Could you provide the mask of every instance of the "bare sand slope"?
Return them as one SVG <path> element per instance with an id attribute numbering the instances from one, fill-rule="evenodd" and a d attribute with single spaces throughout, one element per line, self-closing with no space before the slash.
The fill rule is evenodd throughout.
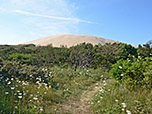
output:
<path id="1" fill-rule="evenodd" d="M 69 47 L 74 46 L 81 43 L 90 43 L 94 45 L 101 43 L 99 44 L 104 45 L 106 43 L 111 43 L 118 42 L 113 40 L 112 40 L 99 37 L 86 35 L 75 35 L 65 34 L 63 35 L 54 35 L 46 37 L 32 41 L 24 43 L 25 44 L 35 44 L 37 46 L 46 46 L 52 44 L 52 46 L 56 47 L 60 47 L 61 45 L 64 46 L 62 45 Z"/>

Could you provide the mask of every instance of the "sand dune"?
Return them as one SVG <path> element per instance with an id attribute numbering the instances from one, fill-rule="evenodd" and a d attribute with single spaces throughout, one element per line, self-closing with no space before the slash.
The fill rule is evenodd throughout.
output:
<path id="1" fill-rule="evenodd" d="M 104 45 L 106 43 L 111 43 L 118 42 L 113 40 L 112 40 L 99 37 L 86 35 L 75 35 L 65 34 L 63 35 L 54 35 L 46 37 L 32 41 L 24 43 L 25 44 L 35 44 L 37 46 L 46 46 L 52 44 L 52 46 L 56 47 L 60 47 L 61 45 L 64 46 L 62 45 L 69 47 L 74 46 L 81 43 L 90 43 L 94 45 L 101 43 L 99 44 Z"/>

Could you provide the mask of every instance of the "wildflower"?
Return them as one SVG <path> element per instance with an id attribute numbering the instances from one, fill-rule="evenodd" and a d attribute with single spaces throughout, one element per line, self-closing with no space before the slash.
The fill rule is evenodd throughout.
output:
<path id="1" fill-rule="evenodd" d="M 21 97 L 23 96 L 18 96 L 19 99 L 23 98 Z"/>
<path id="2" fill-rule="evenodd" d="M 119 66 L 119 69 L 122 69 L 122 66 Z"/>
<path id="3" fill-rule="evenodd" d="M 9 92 L 5 92 L 5 94 L 9 94 Z"/>
<path id="4" fill-rule="evenodd" d="M 117 98 L 115 101 L 116 102 L 118 102 Z"/>
<path id="5" fill-rule="evenodd" d="M 103 84 L 104 83 L 107 81 L 103 80 Z"/>
<path id="6" fill-rule="evenodd" d="M 103 97 L 100 97 L 100 99 L 103 99 Z"/>
<path id="7" fill-rule="evenodd" d="M 19 93 L 20 97 L 22 94 L 23 93 Z"/>
<path id="8" fill-rule="evenodd" d="M 127 114 L 131 114 L 131 111 L 127 110 L 126 111 Z"/>
<path id="9" fill-rule="evenodd" d="M 121 110 L 124 111 L 124 109 Z"/>
<path id="10" fill-rule="evenodd" d="M 121 76 L 124 76 L 122 73 Z"/>
<path id="11" fill-rule="evenodd" d="M 44 92 L 44 94 L 47 94 L 47 92 Z"/>
<path id="12" fill-rule="evenodd" d="M 124 108 L 126 107 L 126 103 L 121 103 Z"/>
<path id="13" fill-rule="evenodd" d="M 107 83 L 102 84 L 105 86 L 106 84 Z"/>
<path id="14" fill-rule="evenodd" d="M 44 108 L 40 107 L 40 111 L 43 111 L 43 109 Z"/>
<path id="15" fill-rule="evenodd" d="M 34 97 L 33 100 L 38 100 L 38 98 L 36 97 Z"/>
<path id="16" fill-rule="evenodd" d="M 10 82 L 9 80 L 8 85 L 12 83 Z"/>
<path id="17" fill-rule="evenodd" d="M 104 89 L 103 91 L 102 87 L 99 91 L 102 93 L 104 93 Z"/>
<path id="18" fill-rule="evenodd" d="M 100 103 L 100 101 L 97 101 L 97 103 Z"/>
<path id="19" fill-rule="evenodd" d="M 11 87 L 12 90 L 16 89 L 14 88 L 16 87 Z"/>

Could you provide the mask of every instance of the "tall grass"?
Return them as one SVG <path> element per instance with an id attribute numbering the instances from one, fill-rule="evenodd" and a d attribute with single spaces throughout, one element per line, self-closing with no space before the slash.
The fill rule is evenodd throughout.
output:
<path id="1" fill-rule="evenodd" d="M 93 109 L 95 114 L 151 114 L 152 112 L 152 89 L 145 89 L 137 87 L 136 89 L 132 90 L 127 89 L 126 85 L 118 83 L 117 83 L 113 80 L 108 80 L 101 88 L 98 93 L 94 96 L 94 98 L 92 102 L 92 109 Z"/>
<path id="2" fill-rule="evenodd" d="M 106 79 L 108 75 L 107 76 L 106 70 L 102 69 L 95 69 L 97 70 L 91 69 L 78 69 L 75 73 L 72 68 L 66 68 L 52 67 L 47 69 L 45 68 L 41 69 L 46 71 L 46 75 L 45 76 L 48 80 L 48 82 L 43 81 L 43 80 L 40 76 L 36 77 L 34 77 L 35 81 L 34 82 L 28 81 L 26 78 L 25 81 L 23 76 L 20 80 L 20 78 L 16 78 L 19 76 L 9 76 L 9 77 L 3 74 L 0 75 L 0 113 L 9 114 L 9 113 L 20 114 L 31 114 L 35 113 L 44 114 L 50 114 L 60 113 L 62 114 L 62 110 L 59 111 L 59 105 L 67 101 L 67 99 L 77 99 L 79 94 L 85 89 L 92 84 L 100 80 L 105 78 Z M 33 78 L 31 74 L 30 76 L 28 77 Z"/>

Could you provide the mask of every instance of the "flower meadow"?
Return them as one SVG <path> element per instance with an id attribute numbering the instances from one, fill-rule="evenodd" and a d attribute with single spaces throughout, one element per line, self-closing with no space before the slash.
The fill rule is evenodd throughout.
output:
<path id="1" fill-rule="evenodd" d="M 132 59 L 122 60 L 118 61 L 117 63 L 113 65 L 113 67 L 110 72 L 110 76 L 114 79 L 104 80 L 102 83 L 101 89 L 97 92 L 92 101 L 92 110 L 93 108 L 95 114 L 151 114 L 152 112 L 152 57 L 142 58 L 140 56 L 137 58 L 133 57 Z"/>
<path id="2" fill-rule="evenodd" d="M 0 113 L 5 114 L 62 114 L 66 110 L 61 106 L 65 104 L 70 100 L 74 100 L 79 101 L 82 94 L 85 90 L 89 91 L 89 87 L 95 84 L 98 86 L 102 85 L 99 91 L 95 94 L 91 103 L 89 102 L 93 110 L 94 114 L 151 114 L 152 112 L 152 57 L 152 51 L 151 44 L 140 45 L 136 48 L 130 45 L 119 43 L 100 45 L 101 44 L 93 46 L 92 44 L 81 43 L 82 44 L 68 48 L 63 46 L 60 48 L 49 46 L 36 46 L 32 44 L 28 45 L 0 45 Z M 69 112 L 65 113 L 68 114 Z"/>
<path id="3" fill-rule="evenodd" d="M 60 108 L 60 104 L 64 103 L 65 102 L 70 98 L 77 99 L 79 94 L 89 86 L 98 81 L 103 79 L 107 77 L 106 70 L 96 69 L 78 69 L 76 73 L 73 69 L 69 68 L 62 68 L 55 66 L 57 67 L 43 68 L 45 67 L 39 68 L 36 67 L 31 70 L 29 69 L 26 70 L 32 74 L 26 75 L 23 71 L 19 73 L 16 77 L 16 73 L 12 73 L 12 69 L 8 69 L 9 74 L 8 72 L 6 75 L 4 69 L 0 70 L 4 72 L 4 74 L 1 73 L 0 76 L 0 113 L 4 113 L 21 114 L 35 114 L 40 113 L 38 114 L 62 113 L 63 109 Z M 22 65 L 21 67 L 18 62 L 14 62 L 10 64 L 15 64 L 14 69 L 13 67 L 14 72 L 18 70 L 22 70 Z M 103 73 L 106 75 L 104 77 L 99 74 Z M 2 67 L 6 70 L 6 66 L 11 67 L 6 65 Z M 20 66 L 19 69 L 16 68 Z M 40 76 L 43 74 L 45 76 Z M 24 66 L 23 68 L 27 66 L 23 65 Z M 37 73 L 34 72 L 37 70 Z M 24 77 L 22 76 L 24 73 Z"/>

